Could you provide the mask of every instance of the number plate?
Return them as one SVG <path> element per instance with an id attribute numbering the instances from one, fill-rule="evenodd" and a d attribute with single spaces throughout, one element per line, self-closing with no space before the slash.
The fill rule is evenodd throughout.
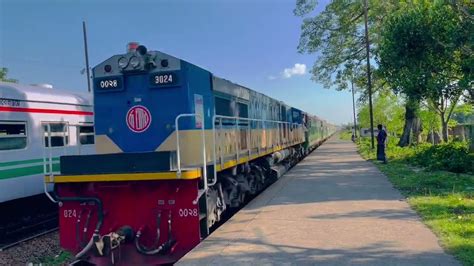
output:
<path id="1" fill-rule="evenodd" d="M 123 82 L 122 77 L 107 77 L 109 78 L 105 78 L 95 79 L 95 89 L 97 90 L 104 91 L 117 90 L 121 90 L 123 87 Z"/>
<path id="2" fill-rule="evenodd" d="M 63 209 L 63 214 L 64 218 L 76 218 L 78 214 L 77 213 L 75 209 L 65 209 L 64 211 Z"/>
<path id="3" fill-rule="evenodd" d="M 179 80 L 178 76 L 176 72 L 161 72 L 159 73 L 155 73 L 151 75 L 150 76 L 150 85 L 153 87 L 161 87 L 178 86 L 179 84 Z"/>
<path id="4" fill-rule="evenodd" d="M 199 213 L 197 208 L 180 208 L 178 211 L 179 218 L 180 217 L 184 218 L 189 217 L 196 217 L 200 214 Z"/>

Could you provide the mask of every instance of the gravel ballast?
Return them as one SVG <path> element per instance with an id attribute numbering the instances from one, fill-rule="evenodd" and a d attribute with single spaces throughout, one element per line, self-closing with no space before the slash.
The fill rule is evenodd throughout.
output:
<path id="1" fill-rule="evenodd" d="M 60 255 L 62 251 L 59 245 L 59 233 L 56 231 L 25 242 L 24 242 L 0 252 L 0 265 L 21 265 L 34 264 L 38 265 L 46 260 L 50 260 Z"/>

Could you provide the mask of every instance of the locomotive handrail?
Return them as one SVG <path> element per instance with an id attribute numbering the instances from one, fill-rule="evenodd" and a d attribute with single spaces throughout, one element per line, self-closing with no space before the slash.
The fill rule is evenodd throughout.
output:
<path id="1" fill-rule="evenodd" d="M 240 158 L 239 154 L 240 152 L 240 147 L 239 142 L 240 144 L 239 137 L 236 135 L 239 135 L 239 119 L 237 116 L 235 124 L 235 142 L 236 157 L 236 161 L 238 162 Z"/>
<path id="2" fill-rule="evenodd" d="M 205 134 L 205 123 L 204 116 L 201 115 L 196 113 L 189 113 L 187 114 L 182 114 L 178 115 L 175 119 L 176 141 L 176 145 L 177 151 L 176 149 L 177 165 L 177 173 L 178 177 L 181 177 L 181 163 L 180 152 L 179 129 L 179 120 L 184 117 L 196 117 L 201 118 L 201 128 L 202 144 L 202 148 L 203 154 L 202 152 L 203 160 L 203 172 L 204 186 L 206 191 L 208 186 L 207 181 L 207 161 L 206 157 Z"/>
<path id="3" fill-rule="evenodd" d="M 286 143 L 288 143 L 289 135 L 289 126 L 295 127 L 297 128 L 301 126 L 300 124 L 282 121 L 261 119 L 249 118 L 230 116 L 218 115 L 214 115 L 212 120 L 213 140 L 213 167 L 214 177 L 212 181 L 207 183 L 207 186 L 214 186 L 217 182 L 217 165 L 216 132 L 216 123 L 218 119 L 220 128 L 222 130 L 222 120 L 224 119 L 235 120 L 236 125 L 233 129 L 237 131 L 239 129 L 238 125 L 240 121 L 255 121 L 258 129 L 259 121 L 263 128 L 265 124 L 263 123 L 273 123 L 279 125 L 287 125 L 286 129 L 284 128 L 283 130 L 288 130 L 287 134 Z M 240 149 L 236 143 L 236 157 L 238 162 L 240 153 Z M 250 149 L 250 142 L 247 143 L 248 156 L 250 157 L 251 152 Z M 222 150 L 220 150 L 220 164 L 222 164 L 223 159 Z M 248 132 L 250 132 L 251 128 L 250 122 L 247 126 L 248 128 Z M 281 146 L 282 140 L 279 135 L 278 141 Z M 260 144 L 257 147 L 259 153 Z M 250 141 L 250 133 L 248 138 Z M 235 142 L 238 142 L 237 137 Z"/>

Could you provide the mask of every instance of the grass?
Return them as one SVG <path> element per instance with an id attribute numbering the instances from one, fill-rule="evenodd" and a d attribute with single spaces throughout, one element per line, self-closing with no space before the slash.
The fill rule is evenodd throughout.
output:
<path id="1" fill-rule="evenodd" d="M 66 251 L 61 251 L 58 255 L 54 256 L 47 256 L 40 258 L 36 261 L 33 262 L 33 265 L 67 265 L 71 262 L 74 257 L 72 254 Z"/>
<path id="2" fill-rule="evenodd" d="M 345 131 L 341 132 L 339 136 L 341 138 L 339 139 L 347 140 L 351 140 L 352 134 L 352 132 L 350 131 Z"/>
<path id="3" fill-rule="evenodd" d="M 439 237 L 444 248 L 460 260 L 465 265 L 474 265 L 474 176 L 466 174 L 456 174 L 448 172 L 436 171 L 428 171 L 411 167 L 405 163 L 393 161 L 386 164 L 376 164 L 381 171 L 386 174 L 395 187 L 399 189 L 407 198 L 408 203 L 418 212 L 422 219 L 435 233 Z"/>
<path id="4" fill-rule="evenodd" d="M 454 256 L 465 265 L 474 265 L 474 174 L 462 174 L 425 168 L 410 163 L 406 158 L 413 156 L 414 148 L 395 148 L 391 152 L 389 147 L 387 154 L 389 164 L 373 163 L 386 175 L 396 188 L 400 190 L 414 210 L 420 215 L 423 221 L 439 238 L 446 251 Z M 359 152 L 365 159 L 374 160 L 375 154 L 363 140 L 359 146 Z"/>

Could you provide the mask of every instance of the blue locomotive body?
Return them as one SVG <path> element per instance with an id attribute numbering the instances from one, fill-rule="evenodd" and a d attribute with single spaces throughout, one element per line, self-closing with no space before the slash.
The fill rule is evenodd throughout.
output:
<path id="1" fill-rule="evenodd" d="M 289 106 L 282 102 L 247 88 L 215 76 L 210 72 L 190 63 L 161 52 L 148 52 L 142 55 L 136 51 L 122 55 L 115 55 L 93 68 L 94 86 L 94 102 L 96 118 L 96 132 L 99 142 L 98 153 L 139 152 L 148 152 L 170 150 L 170 144 L 163 145 L 172 134 L 176 133 L 175 122 L 176 117 L 181 114 L 197 114 L 197 116 L 187 119 L 183 119 L 179 123 L 179 130 L 192 130 L 200 128 L 203 122 L 206 130 L 213 129 L 213 116 L 239 117 L 245 119 L 258 119 L 268 121 L 278 121 L 292 124 L 309 126 L 308 119 L 310 115 L 296 108 Z M 239 121 L 253 130 L 260 126 L 266 129 L 275 128 L 278 124 L 265 122 L 259 124 L 254 121 Z M 324 135 L 318 131 L 320 135 L 318 140 L 322 140 Z M 132 109 L 137 106 L 141 108 L 134 112 Z M 230 125 L 224 121 L 223 128 Z M 134 60 L 139 63 L 133 67 Z"/>
<path id="2" fill-rule="evenodd" d="M 175 129 L 175 119 L 179 114 L 196 112 L 196 104 L 203 108 L 205 125 L 207 129 L 211 129 L 211 111 L 213 107 L 211 84 L 211 73 L 196 66 L 164 54 L 156 52 L 159 62 L 169 62 L 166 67 L 161 66 L 151 71 L 133 68 L 128 73 L 119 68 L 117 61 L 123 57 L 114 56 L 94 68 L 94 103 L 97 121 L 96 128 L 96 135 L 108 138 L 116 147 L 108 147 L 98 152 L 107 153 L 116 151 L 127 152 L 138 152 L 155 151 Z M 144 106 L 149 113 L 136 114 L 137 119 L 150 119 L 148 128 L 141 128 L 137 120 L 137 129 L 133 128 L 133 123 L 127 120 L 127 112 L 135 106 Z M 192 129 L 197 122 L 188 120 L 179 125 L 184 129 Z M 106 66 L 112 66 L 109 72 L 105 71 Z M 140 115 L 150 117 L 148 118 L 140 118 Z M 202 102 L 196 101 L 197 96 Z"/>

